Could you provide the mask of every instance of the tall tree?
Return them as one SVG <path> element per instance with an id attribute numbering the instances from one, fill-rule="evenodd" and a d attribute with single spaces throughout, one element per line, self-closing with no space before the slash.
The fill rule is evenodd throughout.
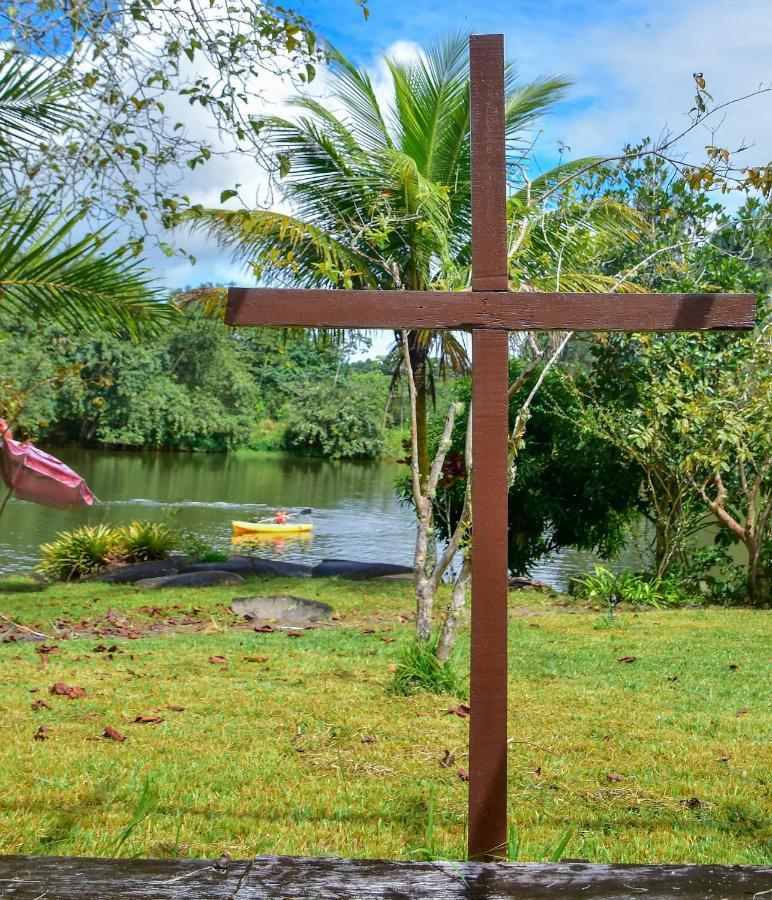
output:
<path id="1" fill-rule="evenodd" d="M 471 256 L 470 108 L 466 36 L 454 33 L 433 44 L 412 60 L 385 58 L 390 80 L 390 100 L 382 102 L 368 73 L 339 54 L 332 54 L 329 98 L 300 97 L 293 102 L 298 114 L 295 119 L 272 118 L 266 121 L 266 137 L 281 177 L 280 188 L 292 212 L 196 209 L 191 216 L 192 223 L 209 231 L 259 278 L 296 286 L 401 289 L 468 288 Z M 435 366 L 460 372 L 467 365 L 466 348 L 458 336 L 447 332 L 410 331 L 407 342 L 415 388 L 416 420 L 420 475 L 424 481 L 429 473 L 427 418 Z M 564 95 L 568 82 L 562 77 L 546 77 L 520 84 L 513 64 L 506 67 L 506 137 L 514 160 L 522 159 L 528 152 L 527 131 Z M 513 210 L 513 249 L 524 263 L 539 257 L 537 233 L 551 233 L 557 244 L 570 244 L 576 230 L 566 226 L 566 208 L 552 216 L 534 215 L 530 200 L 558 179 L 548 174 L 530 186 L 520 205 L 528 210 L 524 226 Z M 618 221 L 621 215 L 611 202 L 573 210 L 577 225 L 594 219 L 596 227 Z M 525 272 L 513 265 L 515 287 Z M 528 271 L 537 286 L 543 271 Z M 561 273 L 564 281 L 572 276 L 568 264 Z M 397 335 L 397 361 L 403 343 Z"/>

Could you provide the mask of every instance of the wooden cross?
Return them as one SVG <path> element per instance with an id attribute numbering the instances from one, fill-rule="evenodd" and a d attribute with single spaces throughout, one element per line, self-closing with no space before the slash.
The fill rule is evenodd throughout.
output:
<path id="1" fill-rule="evenodd" d="M 472 332 L 473 376 L 473 457 L 472 474 L 473 518 L 471 632 L 471 705 L 469 755 L 468 844 L 471 859 L 501 855 L 506 842 L 507 779 L 507 728 L 508 330 L 649 331 L 747 329 L 754 327 L 755 304 L 753 295 L 607 294 L 514 292 L 508 291 L 505 146 L 504 35 L 479 35 L 470 38 L 472 229 L 472 292 L 446 292 L 353 290 L 295 290 L 230 288 L 225 321 L 236 326 L 291 326 L 382 329 L 466 329 Z"/>

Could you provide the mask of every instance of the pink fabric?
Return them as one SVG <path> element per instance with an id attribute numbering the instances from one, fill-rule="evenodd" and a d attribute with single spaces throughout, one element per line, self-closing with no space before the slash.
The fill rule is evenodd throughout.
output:
<path id="1" fill-rule="evenodd" d="M 0 475 L 8 488 L 12 489 L 17 498 L 55 508 L 65 508 L 72 505 L 91 506 L 95 498 L 82 477 L 55 457 L 40 450 L 31 444 L 13 440 L 11 433 L 4 420 L 0 419 Z"/>

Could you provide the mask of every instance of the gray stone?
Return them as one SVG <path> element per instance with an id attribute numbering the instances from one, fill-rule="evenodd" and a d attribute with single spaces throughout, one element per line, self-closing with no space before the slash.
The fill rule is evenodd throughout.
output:
<path id="1" fill-rule="evenodd" d="M 155 589 L 179 587 L 206 587 L 244 584 L 244 579 L 236 573 L 224 571 L 202 571 L 177 574 L 161 577 L 143 579 L 134 583 L 136 587 L 144 589 Z"/>
<path id="2" fill-rule="evenodd" d="M 260 557 L 236 556 L 222 562 L 197 563 L 181 568 L 182 572 L 223 571 L 235 572 L 245 577 L 261 575 L 274 575 L 284 577 L 311 577 L 311 567 L 300 564 Z"/>
<path id="3" fill-rule="evenodd" d="M 158 561 L 140 563 L 123 566 L 100 574 L 96 579 L 102 582 L 117 584 L 125 584 L 134 583 L 141 580 L 153 579 L 178 573 L 180 569 L 180 563 L 176 560 L 162 560 Z"/>
<path id="4" fill-rule="evenodd" d="M 236 598 L 232 601 L 231 610 L 236 614 L 257 622 L 276 622 L 289 625 L 301 625 L 329 618 L 333 611 L 331 606 L 323 602 L 287 595 L 275 595 L 271 596 L 258 596 L 247 598 Z"/>
<path id="5" fill-rule="evenodd" d="M 413 569 L 406 566 L 384 563 L 346 560 L 324 559 L 321 563 L 315 566 L 312 571 L 312 577 L 316 578 L 325 577 L 337 577 L 354 580 L 365 580 L 390 576 L 413 575 Z"/>

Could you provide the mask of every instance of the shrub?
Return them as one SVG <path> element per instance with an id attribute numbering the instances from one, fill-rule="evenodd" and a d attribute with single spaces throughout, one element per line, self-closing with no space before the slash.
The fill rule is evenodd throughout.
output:
<path id="1" fill-rule="evenodd" d="M 52 542 L 41 546 L 42 560 L 37 570 L 47 578 L 54 580 L 70 581 L 96 573 L 110 564 L 140 562 L 166 558 L 177 545 L 177 538 L 166 524 L 134 521 L 128 525 L 115 527 L 104 524 L 93 526 L 84 526 L 71 532 L 63 532 Z"/>
<path id="2" fill-rule="evenodd" d="M 69 581 L 92 574 L 121 558 L 118 549 L 118 537 L 116 530 L 105 524 L 101 524 L 94 526 L 84 526 L 71 532 L 64 532 L 53 542 L 41 545 L 42 559 L 37 570 L 46 577 L 55 580 Z"/>
<path id="3" fill-rule="evenodd" d="M 578 586 L 577 595 L 584 599 L 608 604 L 612 612 L 618 603 L 624 602 L 634 605 L 651 606 L 657 608 L 677 606 L 699 599 L 672 578 L 652 578 L 626 571 L 616 573 L 596 564 L 594 568 L 594 573 L 575 580 Z"/>
<path id="4" fill-rule="evenodd" d="M 456 650 L 445 663 L 438 661 L 436 654 L 439 642 L 440 633 L 437 629 L 427 641 L 412 641 L 402 648 L 392 683 L 393 690 L 401 694 L 408 695 L 420 692 L 465 696 L 464 679 Z"/>
<path id="5" fill-rule="evenodd" d="M 163 523 L 155 523 L 135 521 L 128 525 L 116 528 L 117 548 L 123 561 L 129 563 L 165 559 L 176 546 L 177 541 L 171 530 Z"/>

